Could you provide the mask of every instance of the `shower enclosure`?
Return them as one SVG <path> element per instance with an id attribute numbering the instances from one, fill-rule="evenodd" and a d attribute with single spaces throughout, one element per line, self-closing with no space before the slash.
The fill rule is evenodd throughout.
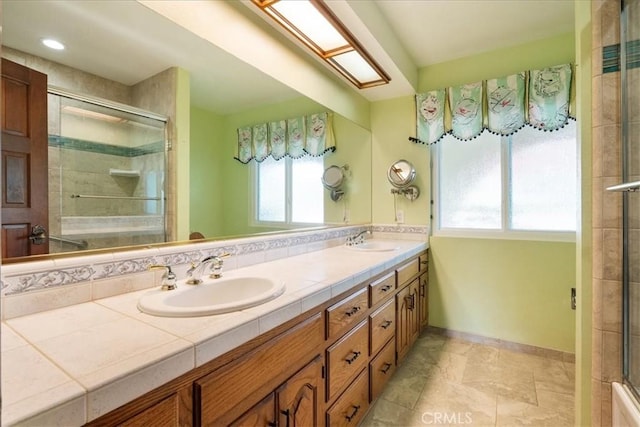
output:
<path id="1" fill-rule="evenodd" d="M 165 242 L 165 176 L 166 118 L 131 107 L 50 88 L 48 97 L 49 161 L 49 241 L 51 253 L 152 243 Z"/>
<path id="2" fill-rule="evenodd" d="M 623 183 L 608 189 L 623 192 L 623 380 L 639 402 L 640 400 L 640 0 L 623 0 L 621 16 L 621 47 L 620 51 L 622 102 L 622 137 L 623 145 L 622 152 L 623 162 L 622 169 Z"/>

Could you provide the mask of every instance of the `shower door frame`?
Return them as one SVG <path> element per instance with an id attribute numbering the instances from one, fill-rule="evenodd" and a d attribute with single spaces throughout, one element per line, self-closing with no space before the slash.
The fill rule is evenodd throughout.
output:
<path id="1" fill-rule="evenodd" d="M 612 191 L 622 191 L 622 207 L 623 211 L 622 220 L 622 247 L 623 251 L 622 274 L 622 341 L 623 346 L 622 357 L 622 373 L 623 381 L 633 393 L 636 399 L 640 401 L 640 383 L 634 383 L 630 378 L 631 370 L 634 365 L 637 371 L 640 360 L 631 361 L 631 345 L 630 338 L 632 326 L 630 320 L 631 313 L 630 288 L 631 275 L 629 215 L 631 193 L 639 192 L 638 183 L 630 183 L 630 173 L 628 161 L 631 154 L 631 142 L 629 109 L 630 103 L 627 95 L 629 81 L 627 73 L 627 63 L 628 25 L 628 10 L 626 6 L 632 4 L 640 9 L 640 0 L 622 0 L 620 14 L 620 69 L 621 73 L 620 88 L 621 102 L 622 172 L 623 184 L 616 186 L 620 189 Z M 632 197 L 639 197 L 635 193 Z"/>

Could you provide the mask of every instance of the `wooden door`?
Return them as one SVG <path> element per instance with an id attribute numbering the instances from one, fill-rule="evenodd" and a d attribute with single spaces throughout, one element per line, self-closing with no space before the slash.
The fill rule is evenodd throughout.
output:
<path id="1" fill-rule="evenodd" d="M 279 423 L 280 426 L 299 427 L 309 427 L 322 425 L 322 413 L 320 405 L 324 395 L 323 390 L 323 360 L 322 356 L 318 356 L 292 377 L 276 391 L 277 396 Z"/>
<path id="2" fill-rule="evenodd" d="M 2 162 L 2 258 L 14 257 L 48 253 L 48 239 L 46 235 L 48 228 L 48 149 L 47 122 L 47 76 L 41 73 L 2 58 L 2 112 L 1 116 L 2 136 L 1 144 Z"/>

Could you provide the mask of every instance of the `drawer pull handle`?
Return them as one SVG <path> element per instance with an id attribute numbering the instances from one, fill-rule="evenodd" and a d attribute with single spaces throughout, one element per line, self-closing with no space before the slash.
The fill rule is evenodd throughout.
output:
<path id="1" fill-rule="evenodd" d="M 387 285 L 383 286 L 381 289 L 380 288 L 381 292 L 386 292 L 392 288 L 392 286 L 390 285 Z"/>
<path id="2" fill-rule="evenodd" d="M 290 423 L 290 413 L 289 409 L 285 409 L 287 410 L 281 410 L 281 414 L 285 416 L 286 418 L 286 422 L 285 426 L 288 427 L 289 427 Z"/>
<path id="3" fill-rule="evenodd" d="M 382 373 L 385 374 L 388 372 L 392 365 L 391 363 L 385 362 L 384 366 L 381 370 Z"/>
<path id="4" fill-rule="evenodd" d="M 353 411 L 350 415 L 346 415 L 345 417 L 349 423 L 350 422 L 354 419 L 360 408 L 360 405 L 352 405 Z"/>
<path id="5" fill-rule="evenodd" d="M 386 329 L 393 323 L 391 320 L 387 320 L 381 324 L 381 328 Z"/>
<path id="6" fill-rule="evenodd" d="M 405 299 L 407 302 L 407 308 L 410 310 L 414 310 L 415 306 L 415 294 L 408 295 L 410 296 L 405 297 Z"/>
<path id="7" fill-rule="evenodd" d="M 355 306 L 346 312 L 346 315 L 349 317 L 355 314 L 362 309 L 361 308 L 360 306 Z"/>
<path id="8" fill-rule="evenodd" d="M 345 360 L 349 365 L 355 361 L 361 353 L 362 352 L 356 351 L 352 351 L 353 355 L 351 358 L 346 358 Z"/>

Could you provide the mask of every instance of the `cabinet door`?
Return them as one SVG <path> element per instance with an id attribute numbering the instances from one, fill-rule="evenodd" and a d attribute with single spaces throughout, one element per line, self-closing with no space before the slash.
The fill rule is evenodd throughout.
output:
<path id="1" fill-rule="evenodd" d="M 410 302 L 408 306 L 409 314 L 409 347 L 411 347 L 419 335 L 420 331 L 419 304 L 419 287 L 420 281 L 418 277 L 415 280 L 411 282 L 409 286 L 410 296 Z"/>
<path id="2" fill-rule="evenodd" d="M 409 341 L 408 343 L 409 334 L 408 330 L 409 326 L 409 311 L 408 307 L 410 302 L 409 293 L 410 291 L 408 286 L 398 292 L 396 296 L 396 346 L 397 362 L 399 363 L 403 358 L 408 349 Z"/>
<path id="3" fill-rule="evenodd" d="M 273 393 L 270 393 L 267 397 L 250 409 L 238 419 L 230 424 L 231 427 L 276 427 L 275 416 L 275 398 Z"/>
<path id="4" fill-rule="evenodd" d="M 317 356 L 314 360 L 307 365 L 292 377 L 276 391 L 278 407 L 279 426 L 302 427 L 308 427 L 321 425 L 322 412 L 320 407 L 323 394 L 323 385 L 324 381 L 322 377 L 323 364 L 323 360 L 322 356 Z"/>
<path id="5" fill-rule="evenodd" d="M 161 427 L 176 427 L 182 425 L 180 415 L 181 401 L 178 393 L 175 393 L 170 396 L 150 407 L 133 417 L 119 424 L 122 427 L 143 427 L 151 425 Z"/>
<path id="6" fill-rule="evenodd" d="M 398 364 L 402 360 L 417 337 L 419 333 L 418 302 L 418 279 L 417 278 L 399 292 L 396 296 L 396 316 L 397 320 L 396 327 L 396 344 L 397 360 Z"/>
<path id="7" fill-rule="evenodd" d="M 418 293 L 420 329 L 424 329 L 428 324 L 428 285 L 429 281 L 428 276 L 428 272 L 420 275 L 419 282 L 420 280 L 419 286 Z"/>

